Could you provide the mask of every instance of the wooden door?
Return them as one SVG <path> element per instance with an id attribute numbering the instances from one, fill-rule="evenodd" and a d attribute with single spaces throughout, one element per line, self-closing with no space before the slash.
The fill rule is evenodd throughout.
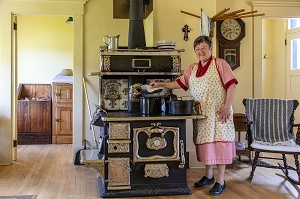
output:
<path id="1" fill-rule="evenodd" d="M 300 52 L 299 54 L 300 48 L 300 27 L 299 27 L 292 30 L 289 30 L 287 36 L 287 82 L 286 86 L 287 96 L 288 99 L 295 99 L 299 101 L 300 103 Z M 300 123 L 300 108 L 298 107 L 295 112 L 295 124 Z"/>
<path id="2" fill-rule="evenodd" d="M 53 93 L 55 103 L 72 103 L 73 99 L 72 97 L 73 91 L 73 85 L 71 84 L 56 84 L 58 83 L 54 84 L 55 88 L 55 93 Z"/>
<path id="3" fill-rule="evenodd" d="M 52 106 L 53 112 L 52 118 L 53 116 L 52 125 L 52 143 L 55 144 L 71 144 L 73 139 L 73 128 L 72 130 L 73 124 L 73 86 L 72 84 L 62 83 L 53 83 L 53 102 Z"/>
<path id="4" fill-rule="evenodd" d="M 73 124 L 72 121 L 73 121 L 72 117 L 73 113 L 72 111 L 72 107 L 58 106 L 56 106 L 54 112 L 55 110 L 55 127 L 54 131 L 56 132 L 52 140 L 53 143 L 61 144 L 65 144 L 72 143 L 72 133 L 73 129 L 72 128 Z"/>

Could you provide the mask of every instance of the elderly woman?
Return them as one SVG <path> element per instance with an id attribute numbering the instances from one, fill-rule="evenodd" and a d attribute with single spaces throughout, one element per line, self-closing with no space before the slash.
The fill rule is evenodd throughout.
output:
<path id="1" fill-rule="evenodd" d="M 231 164 L 236 155 L 235 144 L 235 131 L 233 121 L 233 112 L 232 105 L 236 88 L 238 82 L 229 65 L 226 61 L 220 58 L 214 58 L 212 55 L 212 40 L 207 36 L 199 36 L 194 41 L 194 50 L 199 62 L 191 64 L 186 70 L 182 76 L 172 82 L 152 82 L 150 85 L 154 87 L 163 86 L 167 88 L 174 89 L 181 88 L 185 90 L 189 90 L 192 96 L 196 101 L 201 109 L 202 113 L 206 116 L 205 119 L 194 120 L 193 125 L 193 138 L 196 149 L 197 160 L 204 163 L 206 167 L 206 173 L 199 181 L 195 182 L 195 187 L 202 187 L 208 185 L 215 184 L 209 192 L 210 195 L 219 195 L 226 190 L 226 185 L 224 177 L 226 164 Z M 217 165 L 217 174 L 215 180 L 213 173 L 213 165 Z"/>

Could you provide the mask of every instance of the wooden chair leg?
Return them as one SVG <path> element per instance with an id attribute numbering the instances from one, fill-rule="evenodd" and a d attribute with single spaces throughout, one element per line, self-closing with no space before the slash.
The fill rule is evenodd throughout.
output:
<path id="1" fill-rule="evenodd" d="M 246 156 L 249 158 L 249 164 L 252 164 L 251 155 L 250 153 L 249 155 Z"/>
<path id="2" fill-rule="evenodd" d="M 300 169 L 298 155 L 294 155 L 295 163 L 295 168 L 291 168 L 294 170 L 295 170 L 298 176 L 298 179 L 295 179 L 289 175 L 288 169 L 291 169 L 290 165 L 289 167 L 286 161 L 285 155 L 283 155 L 283 160 L 284 164 L 285 165 L 279 164 L 279 166 L 284 174 L 285 174 L 286 178 L 292 183 L 298 185 L 300 185 Z"/>
<path id="3" fill-rule="evenodd" d="M 285 154 L 282 154 L 283 165 L 284 165 L 285 170 L 285 174 L 288 175 L 289 175 L 288 167 L 287 160 Z"/>
<path id="4" fill-rule="evenodd" d="M 253 160 L 252 169 L 251 173 L 250 174 L 250 180 L 252 180 L 254 175 L 255 170 L 257 165 L 259 154 L 261 152 L 255 152 L 255 156 Z"/>
<path id="5" fill-rule="evenodd" d="M 300 184 L 300 169 L 298 155 L 294 155 L 295 163 L 296 173 L 297 171 L 298 177 L 298 181 Z"/>

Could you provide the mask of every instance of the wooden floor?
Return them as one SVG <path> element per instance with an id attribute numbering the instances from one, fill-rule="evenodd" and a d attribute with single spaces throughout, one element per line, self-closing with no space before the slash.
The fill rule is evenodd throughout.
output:
<path id="1" fill-rule="evenodd" d="M 0 166 L 0 196 L 27 195 L 37 195 L 39 199 L 65 199 L 69 198 L 84 199 L 99 199 L 97 183 L 96 183 L 98 175 L 93 169 L 83 166 L 74 166 L 72 158 L 72 145 L 18 145 L 18 161 L 10 166 Z M 274 199 L 299 198 L 300 186 L 293 186 L 289 181 L 285 180 L 280 170 L 276 170 L 261 168 L 257 168 L 252 184 L 247 180 L 250 172 L 250 166 L 237 162 L 227 167 L 226 174 L 227 191 L 223 194 L 217 197 L 209 196 L 208 193 L 210 187 L 202 188 L 194 188 L 192 184 L 204 175 L 204 169 L 188 169 L 188 184 L 192 191 L 192 195 L 182 196 L 146 197 L 143 198 L 168 199 L 186 198 L 191 199 L 205 198 L 234 199 L 246 198 L 249 199 Z"/>

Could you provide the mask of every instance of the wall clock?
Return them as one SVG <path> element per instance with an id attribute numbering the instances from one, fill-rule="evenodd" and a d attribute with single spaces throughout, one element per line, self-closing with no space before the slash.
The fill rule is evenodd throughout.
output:
<path id="1" fill-rule="evenodd" d="M 216 26 L 217 34 L 216 32 L 218 43 L 218 47 L 219 57 L 224 59 L 228 62 L 232 69 L 233 70 L 239 67 L 240 65 L 240 42 L 245 36 L 245 24 L 243 20 L 238 18 L 239 19 L 229 19 L 221 21 L 217 21 L 217 28 Z"/>

